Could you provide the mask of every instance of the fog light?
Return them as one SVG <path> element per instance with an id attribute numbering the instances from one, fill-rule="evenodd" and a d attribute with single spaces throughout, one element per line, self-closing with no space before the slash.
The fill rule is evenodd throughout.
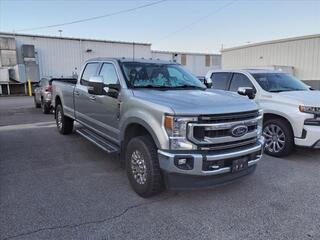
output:
<path id="1" fill-rule="evenodd" d="M 186 170 L 192 170 L 194 165 L 194 161 L 193 157 L 189 156 L 177 156 L 174 158 L 174 162 L 175 166 L 179 168 L 179 169 Z"/>

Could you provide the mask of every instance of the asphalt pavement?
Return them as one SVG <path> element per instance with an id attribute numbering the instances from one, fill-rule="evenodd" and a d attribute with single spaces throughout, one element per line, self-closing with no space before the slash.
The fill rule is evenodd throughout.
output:
<path id="1" fill-rule="evenodd" d="M 298 149 L 291 156 L 281 159 L 265 156 L 259 164 L 254 174 L 232 183 L 206 190 L 186 191 L 168 191 L 149 199 L 144 199 L 135 194 L 130 187 L 125 172 L 119 165 L 117 156 L 107 154 L 94 145 L 75 133 L 67 136 L 60 135 L 55 127 L 53 115 L 44 115 L 40 109 L 34 109 L 32 97 L 0 97 L 0 240 L 15 239 L 90 239 L 224 239 L 253 239 L 320 239 L 320 150 Z"/>

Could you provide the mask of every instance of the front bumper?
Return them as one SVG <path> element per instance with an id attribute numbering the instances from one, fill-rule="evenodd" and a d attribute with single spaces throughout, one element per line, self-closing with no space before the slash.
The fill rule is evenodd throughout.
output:
<path id="1" fill-rule="evenodd" d="M 320 149 L 320 126 L 317 126 L 305 125 L 304 128 L 305 133 L 303 137 L 301 138 L 295 138 L 295 143 L 297 146 L 310 147 Z"/>
<path id="2" fill-rule="evenodd" d="M 187 177 L 201 179 L 201 177 L 212 177 L 216 178 L 221 175 L 221 179 L 225 178 L 225 175 L 240 176 L 245 172 L 250 173 L 254 166 L 261 160 L 264 143 L 264 138 L 262 137 L 255 145 L 249 147 L 238 149 L 239 150 L 232 149 L 228 151 L 218 152 L 195 151 L 193 152 L 173 152 L 158 150 L 158 155 L 160 167 L 164 172 L 167 177 L 172 175 L 179 176 L 184 175 L 183 179 Z M 240 172 L 232 173 L 232 166 L 231 168 L 232 161 L 243 158 L 248 157 L 248 168 Z M 177 161 L 174 160 L 183 157 L 193 159 L 192 169 L 182 169 L 177 166 Z M 211 166 L 215 168 L 210 170 L 205 166 Z M 206 182 L 210 185 L 210 180 Z"/>

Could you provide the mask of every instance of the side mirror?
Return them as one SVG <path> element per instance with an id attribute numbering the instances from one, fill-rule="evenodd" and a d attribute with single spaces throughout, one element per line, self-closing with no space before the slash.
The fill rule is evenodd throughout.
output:
<path id="1" fill-rule="evenodd" d="M 315 90 L 312 86 L 308 85 L 307 86 L 309 89 L 310 90 L 312 91 Z"/>
<path id="2" fill-rule="evenodd" d="M 114 98 L 117 98 L 119 94 L 120 88 L 120 84 L 110 84 L 105 87 L 103 89 L 106 94 L 107 95 Z"/>
<path id="3" fill-rule="evenodd" d="M 239 93 L 237 94 L 244 96 L 248 96 L 249 99 L 254 99 L 255 97 L 255 92 L 253 88 L 249 87 L 239 87 L 237 92 Z"/>
<path id="4" fill-rule="evenodd" d="M 101 76 L 94 76 L 89 78 L 88 87 L 88 92 L 89 94 L 100 95 L 104 95 L 104 89 L 103 91 L 104 86 L 103 77 Z"/>
<path id="5" fill-rule="evenodd" d="M 212 88 L 213 83 L 212 85 L 212 79 L 210 78 L 205 78 L 204 80 L 204 84 L 208 87 L 206 88 Z"/>

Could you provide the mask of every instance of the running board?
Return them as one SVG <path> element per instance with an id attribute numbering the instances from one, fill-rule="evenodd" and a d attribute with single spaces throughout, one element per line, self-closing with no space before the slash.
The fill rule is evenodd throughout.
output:
<path id="1" fill-rule="evenodd" d="M 83 128 L 80 128 L 76 130 L 76 132 L 88 140 L 93 143 L 100 148 L 108 153 L 114 153 L 119 152 L 119 148 L 118 146 L 103 138 L 91 131 L 87 129 Z"/>

